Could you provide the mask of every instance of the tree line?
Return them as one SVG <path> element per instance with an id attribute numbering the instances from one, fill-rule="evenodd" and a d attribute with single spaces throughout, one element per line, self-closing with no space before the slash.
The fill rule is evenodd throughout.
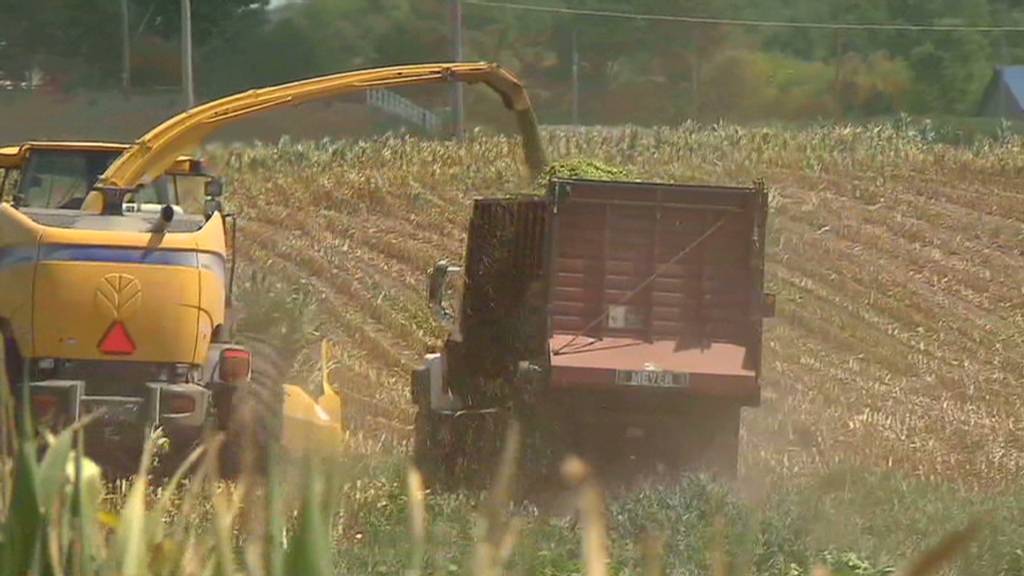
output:
<path id="1" fill-rule="evenodd" d="M 995 65 L 1013 63 L 1024 57 L 1024 33 L 956 31 L 829 30 L 648 21 L 530 12 L 466 4 L 464 21 L 466 57 L 497 60 L 525 78 L 546 122 L 568 121 L 572 105 L 573 54 L 578 58 L 579 114 L 584 121 L 658 123 L 700 118 L 811 120 L 824 117 L 860 118 L 904 112 L 921 115 L 973 115 Z M 193 0 L 194 55 L 199 96 L 209 98 L 247 88 L 359 67 L 449 59 L 451 52 L 448 0 L 309 0 L 271 7 L 267 0 Z M 113 89 L 122 84 L 122 14 L 119 1 L 107 0 L 0 0 L 0 80 L 16 81 L 35 69 L 58 90 Z M 835 0 L 518 0 L 528 4 L 626 12 L 777 21 L 1024 26 L 1024 0 L 873 0 L 855 3 Z M 128 26 L 131 48 L 130 75 L 133 90 L 180 84 L 179 0 L 128 0 Z M 442 94 L 424 97 L 426 104 L 441 108 L 445 102 Z"/>

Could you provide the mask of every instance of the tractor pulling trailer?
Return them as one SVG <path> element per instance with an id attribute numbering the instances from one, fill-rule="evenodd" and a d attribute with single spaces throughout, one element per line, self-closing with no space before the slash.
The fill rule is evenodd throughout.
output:
<path id="1" fill-rule="evenodd" d="M 508 420 L 519 420 L 534 474 L 549 470 L 567 453 L 576 453 L 607 475 L 640 471 L 697 469 L 728 477 L 736 475 L 741 407 L 759 405 L 763 318 L 774 314 L 774 297 L 764 293 L 764 244 L 768 196 L 761 182 L 747 188 L 561 179 L 551 179 L 545 196 L 476 199 L 473 206 L 463 266 L 438 263 L 429 279 L 429 301 L 436 315 L 451 328 L 440 352 L 427 355 L 423 366 L 412 373 L 412 397 L 418 408 L 415 429 L 415 459 L 431 480 L 464 482 L 486 476 L 500 446 Z"/>

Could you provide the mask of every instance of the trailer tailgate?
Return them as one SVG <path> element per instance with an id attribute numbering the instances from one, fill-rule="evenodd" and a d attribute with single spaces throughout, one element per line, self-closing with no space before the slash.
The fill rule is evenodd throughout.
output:
<path id="1" fill-rule="evenodd" d="M 693 393 L 756 398 L 760 364 L 766 195 L 760 185 L 747 188 L 569 180 L 555 182 L 550 190 L 555 207 L 549 265 L 549 306 L 552 385 L 560 387 L 637 385 L 678 388 Z"/>

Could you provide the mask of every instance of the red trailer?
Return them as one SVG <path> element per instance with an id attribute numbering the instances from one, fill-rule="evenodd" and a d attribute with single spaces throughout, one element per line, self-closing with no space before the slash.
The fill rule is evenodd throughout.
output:
<path id="1" fill-rule="evenodd" d="M 728 476 L 736 474 L 740 408 L 759 404 L 763 318 L 773 314 L 774 298 L 764 293 L 764 244 L 768 197 L 761 182 L 747 188 L 559 179 L 551 181 L 546 195 L 476 200 L 471 219 L 464 267 L 439 263 L 430 277 L 430 305 L 451 329 L 441 353 L 427 355 L 424 366 L 412 373 L 412 394 L 417 406 L 415 460 L 431 475 L 459 476 L 489 466 L 504 422 L 515 417 L 552 457 L 574 451 L 601 469 L 627 463 L 673 469 L 695 467 Z"/>

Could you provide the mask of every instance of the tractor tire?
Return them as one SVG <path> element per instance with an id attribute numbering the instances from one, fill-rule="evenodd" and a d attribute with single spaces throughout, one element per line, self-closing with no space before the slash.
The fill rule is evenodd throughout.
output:
<path id="1" fill-rule="evenodd" d="M 449 458 L 454 464 L 452 469 L 459 486 L 477 490 L 486 490 L 496 481 L 503 447 L 505 443 L 508 430 L 508 413 L 501 409 L 492 411 L 464 412 L 452 417 L 450 444 L 456 445 Z"/>
<path id="2" fill-rule="evenodd" d="M 450 456 L 450 430 L 446 429 L 445 422 L 441 417 L 432 413 L 429 408 L 418 407 L 414 421 L 413 463 L 422 476 L 425 486 L 440 488 L 448 486 L 452 479 L 448 473 L 452 464 Z"/>
<path id="3" fill-rule="evenodd" d="M 441 413 L 419 408 L 415 419 L 413 453 L 413 462 L 421 473 L 427 486 L 443 490 L 467 488 L 474 489 L 486 489 L 490 484 L 496 471 L 507 428 L 507 416 L 501 412 Z"/>

